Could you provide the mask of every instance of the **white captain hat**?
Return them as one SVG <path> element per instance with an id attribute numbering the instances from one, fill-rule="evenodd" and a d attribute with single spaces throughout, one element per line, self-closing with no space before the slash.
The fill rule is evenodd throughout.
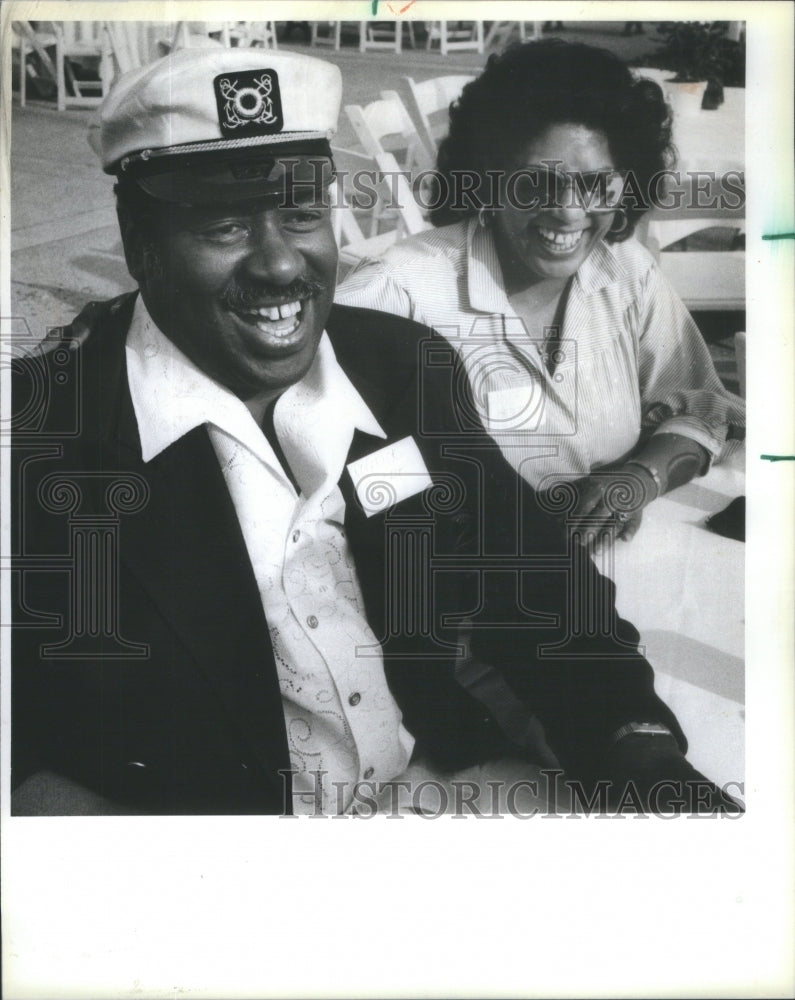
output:
<path id="1" fill-rule="evenodd" d="M 307 160 L 328 164 L 317 174 L 326 184 L 334 175 L 329 140 L 336 130 L 341 100 L 341 75 L 335 64 L 299 54 L 257 49 L 197 48 L 183 49 L 120 77 L 106 98 L 89 137 L 105 171 L 134 182 L 152 197 L 162 200 L 198 204 L 252 198 L 284 185 L 285 164 L 305 164 Z"/>

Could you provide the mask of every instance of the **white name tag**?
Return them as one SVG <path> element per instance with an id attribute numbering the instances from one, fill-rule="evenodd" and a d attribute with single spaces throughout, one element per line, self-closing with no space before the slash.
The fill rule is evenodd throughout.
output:
<path id="1" fill-rule="evenodd" d="M 433 484 L 419 449 L 411 436 L 398 441 L 347 465 L 359 500 L 367 517 L 379 512 L 428 488 Z"/>
<path id="2" fill-rule="evenodd" d="M 493 432 L 523 430 L 534 431 L 545 423 L 545 397 L 542 385 L 531 384 L 526 386 L 522 386 L 492 391 L 487 394 L 487 409 L 488 431 Z"/>

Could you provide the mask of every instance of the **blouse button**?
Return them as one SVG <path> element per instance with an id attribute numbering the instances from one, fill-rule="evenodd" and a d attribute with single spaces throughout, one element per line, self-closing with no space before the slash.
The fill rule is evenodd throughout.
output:
<path id="1" fill-rule="evenodd" d="M 361 696 L 359 692 L 355 692 L 350 695 L 348 700 L 349 704 L 354 707 L 359 704 L 361 700 Z"/>
<path id="2" fill-rule="evenodd" d="M 364 779 L 371 779 L 374 774 L 374 767 L 368 767 L 363 774 Z"/>
<path id="3" fill-rule="evenodd" d="M 299 539 L 301 534 L 300 530 L 295 530 L 292 535 L 292 539 L 293 543 L 297 543 Z"/>
<path id="4" fill-rule="evenodd" d="M 309 615 L 306 620 L 309 627 L 313 629 L 317 628 L 319 623 L 317 617 L 313 615 Z"/>

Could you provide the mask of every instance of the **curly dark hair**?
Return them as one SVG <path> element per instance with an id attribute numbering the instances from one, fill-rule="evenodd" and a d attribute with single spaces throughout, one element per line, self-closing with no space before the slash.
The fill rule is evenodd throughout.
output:
<path id="1" fill-rule="evenodd" d="M 608 51 L 587 45 L 551 39 L 515 45 L 490 58 L 482 74 L 465 86 L 458 100 L 451 105 L 449 134 L 440 144 L 436 168 L 441 176 L 440 201 L 431 214 L 434 225 L 445 225 L 475 213 L 477 204 L 454 204 L 456 187 L 453 177 L 465 172 L 485 178 L 487 170 L 505 169 L 519 156 L 528 143 L 554 124 L 576 123 L 605 134 L 617 169 L 631 173 L 623 206 L 628 223 L 620 234 L 608 234 L 608 241 L 627 239 L 653 201 L 649 194 L 651 178 L 674 162 L 675 152 L 671 142 L 671 116 L 660 87 L 652 81 L 635 78 L 622 60 Z"/>

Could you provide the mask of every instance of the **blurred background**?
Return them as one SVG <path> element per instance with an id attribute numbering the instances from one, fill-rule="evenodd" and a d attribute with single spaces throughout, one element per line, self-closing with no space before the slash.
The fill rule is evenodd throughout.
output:
<path id="1" fill-rule="evenodd" d="M 13 21 L 12 80 L 12 315 L 37 339 L 49 328 L 67 323 L 87 300 L 110 297 L 133 286 L 124 264 L 113 205 L 112 179 L 103 174 L 86 140 L 87 125 L 117 75 L 183 47 L 229 46 L 300 51 L 336 62 L 343 75 L 343 111 L 333 144 L 338 168 L 350 174 L 358 170 L 401 172 L 400 209 L 394 206 L 392 181 L 381 188 L 374 205 L 361 206 L 353 196 L 349 179 L 343 187 L 344 202 L 334 216 L 343 272 L 364 255 L 378 254 L 394 241 L 428 226 L 425 212 L 411 197 L 411 178 L 434 165 L 437 142 L 444 135 L 449 105 L 490 56 L 512 43 L 554 36 L 607 48 L 663 87 L 672 110 L 681 173 L 707 171 L 719 176 L 744 172 L 745 29 L 741 22 L 507 21 L 238 21 L 223 22 Z M 679 213 L 653 213 L 638 235 L 650 248 L 696 318 L 728 387 L 739 389 L 734 334 L 745 330 L 744 208 L 703 211 L 687 205 Z"/>

